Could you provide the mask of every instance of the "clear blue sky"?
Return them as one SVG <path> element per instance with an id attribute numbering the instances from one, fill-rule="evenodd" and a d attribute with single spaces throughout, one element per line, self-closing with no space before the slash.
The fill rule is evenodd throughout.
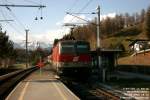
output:
<path id="1" fill-rule="evenodd" d="M 39 20 L 35 21 L 34 19 L 37 15 L 38 19 L 40 16 L 40 10 L 37 9 L 39 8 L 11 8 L 10 6 L 11 11 L 10 11 L 3 7 L 0 7 L 0 18 L 3 19 L 12 19 L 15 21 L 9 23 L 3 22 L 1 23 L 3 27 L 4 30 L 6 30 L 11 39 L 15 41 L 20 41 L 25 39 L 25 34 L 24 30 L 25 28 L 29 28 L 29 30 L 31 41 L 42 41 L 49 42 L 53 41 L 54 38 L 58 38 L 62 37 L 65 33 L 67 29 L 66 28 L 61 26 L 68 18 L 68 21 L 70 17 L 66 16 L 66 11 L 75 12 L 80 12 L 78 11 L 85 12 L 91 12 L 96 11 L 97 4 L 98 5 L 100 5 L 101 9 L 101 13 L 102 15 L 106 15 L 112 13 L 117 13 L 115 14 L 123 13 L 127 12 L 131 14 L 135 12 L 140 12 L 142 8 L 143 9 L 146 9 L 150 4 L 150 0 L 0 0 L 0 4 L 7 4 L 5 3 L 14 4 L 29 4 L 27 5 L 33 4 L 33 5 L 42 3 L 42 4 L 46 5 L 46 8 L 44 8 L 42 13 L 43 15 L 43 20 Z M 94 18 L 97 15 L 82 15 L 83 18 L 90 19 Z M 86 7 L 84 6 L 87 5 Z"/>

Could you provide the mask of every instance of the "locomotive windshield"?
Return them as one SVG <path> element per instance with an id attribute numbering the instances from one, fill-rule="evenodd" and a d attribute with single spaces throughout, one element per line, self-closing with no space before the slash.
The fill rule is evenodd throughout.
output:
<path id="1" fill-rule="evenodd" d="M 61 54 L 70 54 L 75 53 L 75 48 L 73 44 L 63 44 L 61 47 Z"/>
<path id="2" fill-rule="evenodd" d="M 65 42 L 61 43 L 61 52 L 60 50 L 61 54 L 75 54 L 88 53 L 90 48 L 89 45 L 89 43 L 85 42 L 77 41 L 79 42 Z"/>
<path id="3" fill-rule="evenodd" d="M 88 53 L 89 49 L 89 45 L 85 44 L 78 44 L 77 47 L 77 53 Z"/>

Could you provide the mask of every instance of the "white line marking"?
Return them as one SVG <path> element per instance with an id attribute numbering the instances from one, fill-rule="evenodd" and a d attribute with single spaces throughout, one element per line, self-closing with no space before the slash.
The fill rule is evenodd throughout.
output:
<path id="1" fill-rule="evenodd" d="M 63 100 L 67 100 L 67 99 L 62 93 L 62 92 L 56 84 L 57 83 L 53 83 L 53 84 L 57 90 L 59 94 L 60 94 L 63 99 Z"/>
<path id="2" fill-rule="evenodd" d="M 66 89 L 72 96 L 76 98 L 76 100 L 81 100 L 70 90 L 62 83 L 61 83 L 64 88 L 66 88 Z"/>
<path id="3" fill-rule="evenodd" d="M 29 82 L 26 82 L 25 86 L 22 91 L 20 97 L 19 95 L 19 99 L 17 100 L 23 100 L 25 93 L 29 84 Z"/>
<path id="4" fill-rule="evenodd" d="M 11 96 L 16 90 L 19 86 L 20 84 L 21 86 L 21 81 L 11 92 L 7 97 L 5 100 L 9 100 L 9 99 Z"/>

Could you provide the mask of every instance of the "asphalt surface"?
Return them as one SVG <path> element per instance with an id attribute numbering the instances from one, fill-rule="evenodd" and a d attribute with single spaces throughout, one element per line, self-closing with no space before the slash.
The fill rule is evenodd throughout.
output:
<path id="1" fill-rule="evenodd" d="M 57 79 L 55 74 L 47 67 L 41 69 L 34 72 L 28 77 L 19 83 L 9 95 L 6 99 L 7 100 L 79 100 L 79 98 L 72 93 L 62 82 Z"/>

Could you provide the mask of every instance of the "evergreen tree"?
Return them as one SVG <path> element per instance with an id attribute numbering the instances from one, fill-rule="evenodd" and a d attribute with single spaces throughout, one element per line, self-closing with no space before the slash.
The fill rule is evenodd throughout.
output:
<path id="1" fill-rule="evenodd" d="M 140 20 L 141 18 L 141 23 L 143 23 L 145 19 L 145 11 L 146 10 L 142 9 L 140 17 L 141 17 Z"/>
<path id="2" fill-rule="evenodd" d="M 0 58 L 4 58 L 6 54 L 6 50 L 8 45 L 8 36 L 6 35 L 6 31 L 5 33 L 1 32 L 0 33 Z"/>
<path id="3" fill-rule="evenodd" d="M 3 67 L 8 67 L 10 59 L 11 59 L 11 62 L 13 58 L 14 60 L 16 56 L 16 53 L 13 47 L 13 42 L 9 40 L 9 38 L 6 34 L 6 32 L 2 32 L 1 30 L 0 35 L 0 63 L 3 62 Z"/>
<path id="4" fill-rule="evenodd" d="M 146 14 L 146 18 L 144 28 L 146 33 L 149 38 L 150 38 L 150 8 L 149 6 Z"/>
<path id="5" fill-rule="evenodd" d="M 141 18 L 139 14 L 137 13 L 135 13 L 135 24 L 139 24 L 141 22 L 140 18 Z"/>
<path id="6" fill-rule="evenodd" d="M 54 47 L 59 41 L 59 39 L 55 39 L 53 45 Z"/>

